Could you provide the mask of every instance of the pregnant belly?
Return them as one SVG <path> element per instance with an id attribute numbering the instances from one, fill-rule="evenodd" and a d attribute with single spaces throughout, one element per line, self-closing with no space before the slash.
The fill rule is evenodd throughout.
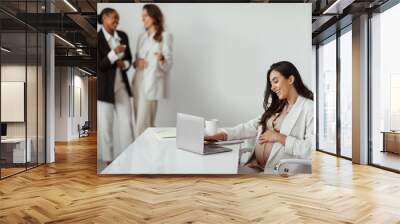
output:
<path id="1" fill-rule="evenodd" d="M 266 162 L 267 162 L 272 149 L 274 143 L 269 143 L 259 144 L 257 143 L 255 150 L 255 159 L 260 167 L 265 167 Z"/>

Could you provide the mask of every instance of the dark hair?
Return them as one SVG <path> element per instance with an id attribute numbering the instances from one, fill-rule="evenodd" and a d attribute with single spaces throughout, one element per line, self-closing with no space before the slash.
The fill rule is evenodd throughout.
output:
<path id="1" fill-rule="evenodd" d="M 267 73 L 267 82 L 264 97 L 263 107 L 265 112 L 262 116 L 260 121 L 260 125 L 262 125 L 262 132 L 266 132 L 266 127 L 265 123 L 270 117 L 276 113 L 280 113 L 283 109 L 286 103 L 286 100 L 280 100 L 275 92 L 271 91 L 272 86 L 270 80 L 270 75 L 272 71 L 276 71 L 283 75 L 287 80 L 290 76 L 294 76 L 294 87 L 299 95 L 309 99 L 313 100 L 313 93 L 306 87 L 301 78 L 300 74 L 295 66 L 291 62 L 285 61 L 281 61 L 271 65 Z"/>
<path id="2" fill-rule="evenodd" d="M 97 18 L 99 24 L 103 24 L 103 23 L 102 19 L 103 15 L 107 15 L 111 13 L 116 13 L 118 12 L 114 9 L 110 8 L 104 8 L 100 13 Z"/>
<path id="3" fill-rule="evenodd" d="M 146 10 L 148 14 L 153 20 L 154 25 L 156 30 L 156 32 L 154 36 L 154 40 L 158 41 L 156 42 L 161 42 L 162 40 L 162 34 L 164 30 L 164 17 L 160 9 L 157 5 L 153 4 L 147 4 L 143 6 L 143 10 Z"/>

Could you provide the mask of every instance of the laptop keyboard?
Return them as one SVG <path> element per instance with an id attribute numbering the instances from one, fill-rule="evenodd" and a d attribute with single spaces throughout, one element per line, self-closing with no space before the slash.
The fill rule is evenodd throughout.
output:
<path id="1" fill-rule="evenodd" d="M 232 151 L 232 149 L 227 148 L 216 145 L 205 145 L 204 148 L 204 154 L 209 154 L 225 152 Z"/>

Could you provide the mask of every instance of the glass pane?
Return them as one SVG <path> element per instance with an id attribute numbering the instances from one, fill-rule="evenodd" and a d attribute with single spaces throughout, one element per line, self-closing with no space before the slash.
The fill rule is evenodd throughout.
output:
<path id="1" fill-rule="evenodd" d="M 392 8 L 380 14 L 375 15 L 372 19 L 372 71 L 371 86 L 372 97 L 371 101 L 372 111 L 371 115 L 372 125 L 372 163 L 393 169 L 400 170 L 400 106 L 399 102 L 400 90 L 400 64 L 398 59 L 398 55 L 400 51 L 400 42 L 399 44 L 400 34 L 397 29 L 400 18 L 400 5 L 397 5 Z"/>
<path id="2" fill-rule="evenodd" d="M 340 66 L 341 70 L 340 77 L 340 103 L 341 137 L 341 155 L 351 158 L 352 156 L 352 34 L 351 30 L 340 37 Z"/>
<path id="3" fill-rule="evenodd" d="M 318 125 L 318 145 L 319 149 L 327 152 L 336 153 L 336 41 L 335 39 L 323 45 L 318 48 L 318 63 L 319 67 L 318 72 L 318 114 L 319 118 Z"/>
<path id="4" fill-rule="evenodd" d="M 13 16 L 0 12 L 0 19 L 3 21 L 0 23 L 1 45 L 1 72 L 2 102 L 0 109 L 2 114 L 2 142 L 0 146 L 0 168 L 1 178 L 22 171 L 45 161 L 45 79 L 44 73 L 45 57 L 45 35 L 38 33 L 33 27 L 25 25 L 22 21 L 35 19 L 39 18 L 33 14 L 45 12 L 45 0 L 35 1 L 15 0 L 17 1 L 0 1 L 0 7 L 6 11 L 10 12 Z"/>
<path id="5" fill-rule="evenodd" d="M 30 143 L 27 144 L 26 137 L 25 103 L 26 79 L 26 37 L 25 33 L 1 33 L 1 48 L 7 50 L 1 50 L 1 121 L 3 126 L 3 130 L 1 144 L 2 177 L 8 176 L 16 173 L 25 170 L 26 161 L 30 159 L 30 151 L 26 149 L 27 145 L 29 147 Z"/>

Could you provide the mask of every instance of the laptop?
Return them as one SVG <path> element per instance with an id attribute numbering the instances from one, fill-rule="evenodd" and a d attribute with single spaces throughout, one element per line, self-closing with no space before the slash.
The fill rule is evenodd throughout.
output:
<path id="1" fill-rule="evenodd" d="M 227 148 L 223 147 L 219 144 L 204 144 L 204 118 L 182 113 L 178 113 L 177 116 L 177 137 L 176 135 L 177 148 L 199 154 L 205 155 L 226 152 L 232 151 L 232 149 Z"/>

